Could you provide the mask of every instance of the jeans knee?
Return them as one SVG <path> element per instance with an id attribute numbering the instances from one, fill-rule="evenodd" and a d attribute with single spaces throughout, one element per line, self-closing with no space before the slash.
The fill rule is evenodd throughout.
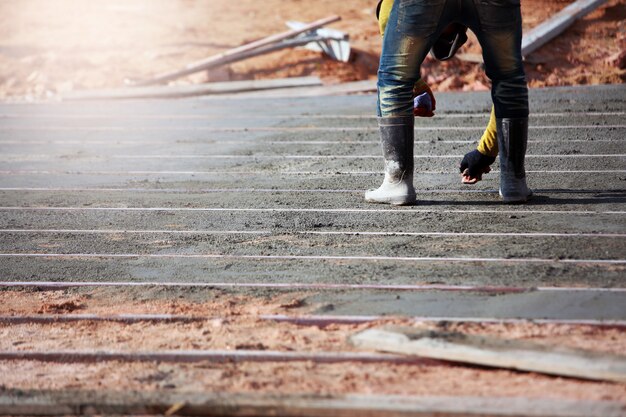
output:
<path id="1" fill-rule="evenodd" d="M 412 95 L 414 83 L 420 78 L 420 69 L 422 49 L 424 49 L 424 40 L 407 37 L 401 37 L 394 48 L 384 49 L 381 58 L 378 75 L 379 109 L 383 116 L 404 116 L 412 115 Z"/>
<path id="2" fill-rule="evenodd" d="M 397 83 L 378 83 L 378 115 L 386 117 L 397 116 L 411 116 L 413 113 L 413 99 L 412 95 L 413 87 L 413 83 L 405 83 L 401 82 Z"/>

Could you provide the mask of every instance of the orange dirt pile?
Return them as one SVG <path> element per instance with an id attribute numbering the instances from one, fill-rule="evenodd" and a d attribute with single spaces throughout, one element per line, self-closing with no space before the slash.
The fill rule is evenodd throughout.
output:
<path id="1" fill-rule="evenodd" d="M 227 70 L 232 80 L 318 75 L 327 83 L 332 83 L 375 78 L 381 41 L 374 15 L 375 0 L 330 1 L 283 0 L 220 2 L 189 0 L 111 0 L 104 2 L 73 0 L 22 0 L 0 2 L 0 98 L 42 99 L 73 90 L 123 86 L 126 78 L 142 78 L 183 67 L 189 63 L 256 39 L 286 30 L 285 20 L 312 21 L 335 13 L 344 19 L 331 27 L 350 33 L 354 53 L 350 63 L 339 63 L 307 50 L 286 50 L 231 65 Z M 527 68 L 530 85 L 534 87 L 624 82 L 624 54 L 626 43 L 626 0 L 611 0 L 608 4 L 575 24 L 558 38 L 528 57 Z M 479 65 L 455 59 L 446 63 L 426 61 L 424 75 L 437 90 L 484 90 L 490 84 Z M 523 0 L 522 6 L 526 31 L 572 2 L 567 0 Z M 208 74 L 202 73 L 180 80 L 175 83 L 205 82 Z M 479 53 L 480 49 L 473 36 L 461 53 Z"/>

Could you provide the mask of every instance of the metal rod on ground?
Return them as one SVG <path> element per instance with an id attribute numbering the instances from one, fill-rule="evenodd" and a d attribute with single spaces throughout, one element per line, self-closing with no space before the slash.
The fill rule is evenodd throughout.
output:
<path id="1" fill-rule="evenodd" d="M 225 65 L 234 62 L 247 59 L 261 55 L 266 54 L 288 48 L 302 46 L 314 42 L 326 41 L 324 40 L 328 39 L 320 36 L 311 36 L 299 38 L 291 39 L 257 48 L 234 55 L 229 56 L 220 61 L 220 65 Z"/>
<path id="2" fill-rule="evenodd" d="M 44 351 L 0 351 L 0 360 L 20 360 L 63 363 L 98 363 L 107 361 L 136 362 L 196 363 L 201 362 L 224 363 L 263 362 L 311 362 L 323 364 L 343 363 L 348 362 L 373 363 L 412 364 L 431 365 L 442 364 L 438 361 L 411 356 L 388 354 L 333 351 L 300 352 L 294 351 L 246 350 L 180 350 L 158 351 L 135 351 L 95 350 L 53 351 L 48 349 Z"/>
<path id="3" fill-rule="evenodd" d="M 214 316 L 193 316 L 162 314 L 130 314 L 108 315 L 86 314 L 40 314 L 36 315 L 0 315 L 0 324 L 9 324 L 13 325 L 26 324 L 40 324 L 45 325 L 52 324 L 73 323 L 85 321 L 98 322 L 106 322 L 130 324 L 143 322 L 162 323 L 184 323 L 214 320 L 224 320 L 224 317 Z M 434 324 L 447 323 L 511 324 L 528 325 L 563 325 L 590 326 L 602 328 L 626 329 L 626 320 L 563 319 L 534 319 L 483 317 L 406 317 L 416 323 L 430 323 Z M 331 325 L 354 324 L 361 324 L 384 320 L 386 316 L 376 315 L 369 316 L 319 315 L 260 315 L 255 317 L 261 321 L 288 323 L 297 325 L 322 327 Z"/>
<path id="4" fill-rule="evenodd" d="M 537 26 L 523 36 L 522 43 L 522 55 L 525 56 L 533 52 L 560 34 L 578 19 L 595 10 L 607 2 L 607 0 L 579 0 L 566 7 L 551 18 Z"/>
<path id="5" fill-rule="evenodd" d="M 0 324 L 10 324 L 14 325 L 21 324 L 50 324 L 71 323 L 84 321 L 103 322 L 115 322 L 129 324 L 143 322 L 186 323 L 190 322 L 205 321 L 212 319 L 210 317 L 189 316 L 183 315 L 159 314 L 130 314 L 108 315 L 86 314 L 56 314 L 52 315 L 38 314 L 39 315 L 21 316 L 16 315 L 10 316 L 0 316 Z"/>
<path id="6" fill-rule="evenodd" d="M 142 86 L 161 83 L 173 80 L 188 75 L 231 62 L 241 56 L 253 50 L 282 41 L 338 21 L 342 18 L 338 16 L 332 16 L 310 23 L 297 30 L 292 30 L 270 36 L 242 46 L 238 47 L 208 58 L 188 65 L 183 69 L 178 71 L 162 74 L 150 79 L 134 83 L 133 85 Z"/>

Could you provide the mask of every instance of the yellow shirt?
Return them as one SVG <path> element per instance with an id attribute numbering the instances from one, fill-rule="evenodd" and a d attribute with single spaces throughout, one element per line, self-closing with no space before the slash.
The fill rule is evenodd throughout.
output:
<path id="1" fill-rule="evenodd" d="M 379 27 L 381 35 L 383 35 L 394 3 L 394 0 L 382 0 L 381 4 L 379 16 Z"/>

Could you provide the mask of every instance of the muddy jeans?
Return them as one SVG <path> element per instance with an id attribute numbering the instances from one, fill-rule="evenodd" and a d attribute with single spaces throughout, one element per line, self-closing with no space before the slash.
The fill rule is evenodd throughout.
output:
<path id="1" fill-rule="evenodd" d="M 492 97 L 497 118 L 515 118 L 528 116 L 528 93 L 521 53 L 521 37 L 522 39 L 520 0 L 396 0 L 392 9 L 383 41 L 383 45 L 378 75 L 378 117 L 412 116 L 413 107 L 412 89 L 414 84 L 420 77 L 420 67 L 432 45 L 447 25 L 454 22 L 460 23 L 470 28 L 476 35 L 482 47 L 487 76 L 492 80 Z"/>

